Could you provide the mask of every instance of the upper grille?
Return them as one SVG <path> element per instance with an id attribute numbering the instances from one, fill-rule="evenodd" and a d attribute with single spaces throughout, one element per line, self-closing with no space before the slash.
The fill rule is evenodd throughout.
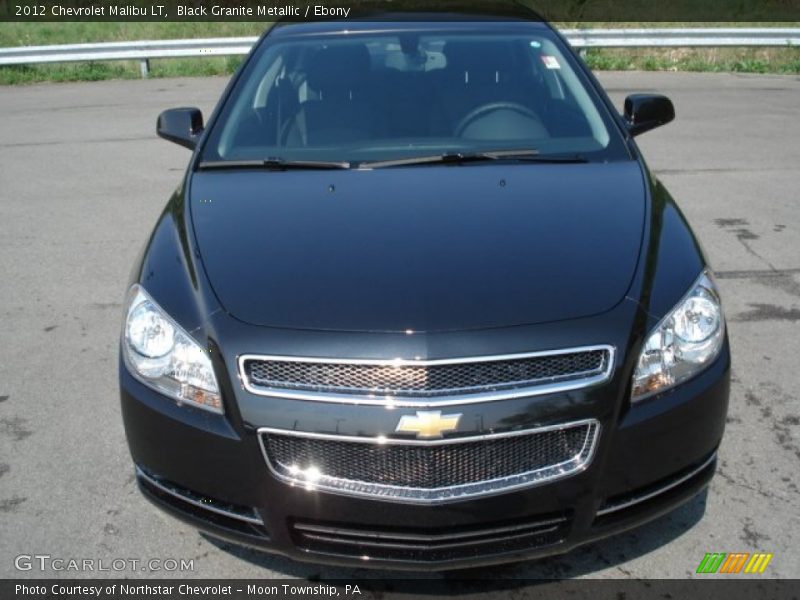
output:
<path id="1" fill-rule="evenodd" d="M 428 398 L 439 399 L 446 397 L 526 390 L 550 384 L 567 383 L 574 387 L 592 384 L 606 378 L 610 372 L 612 353 L 610 347 L 593 347 L 584 349 L 499 357 L 481 357 L 447 360 L 421 361 L 405 360 L 389 361 L 316 359 L 307 358 L 243 356 L 240 360 L 242 374 L 248 388 L 258 393 L 288 393 L 319 395 L 347 395 L 374 398 Z"/>
<path id="2" fill-rule="evenodd" d="M 261 440 L 269 465 L 279 477 L 291 483 L 355 495 L 377 496 L 400 501 L 425 503 L 460 499 L 537 483 L 567 475 L 583 469 L 591 457 L 598 429 L 597 421 L 586 421 L 561 426 L 521 432 L 426 442 L 393 439 L 359 438 L 343 438 L 335 435 L 269 430 L 261 430 Z"/>

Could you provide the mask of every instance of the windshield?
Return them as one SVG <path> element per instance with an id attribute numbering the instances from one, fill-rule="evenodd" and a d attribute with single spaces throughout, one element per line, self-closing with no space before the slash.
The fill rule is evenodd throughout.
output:
<path id="1" fill-rule="evenodd" d="M 379 163 L 423 155 L 460 154 L 519 149 L 545 156 L 579 156 L 585 160 L 608 160 L 628 157 L 605 109 L 560 48 L 561 42 L 550 32 L 538 29 L 524 33 L 406 32 L 286 37 L 265 44 L 258 50 L 224 106 L 203 151 L 203 161 L 279 160 L 284 161 L 345 161 L 352 164 Z"/>

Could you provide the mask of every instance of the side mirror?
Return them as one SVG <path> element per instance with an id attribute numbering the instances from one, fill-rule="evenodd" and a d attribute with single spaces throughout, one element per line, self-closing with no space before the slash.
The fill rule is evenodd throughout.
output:
<path id="1" fill-rule="evenodd" d="M 665 96 L 654 94 L 634 94 L 627 97 L 624 104 L 624 116 L 630 135 L 635 136 L 670 122 L 675 118 L 675 112 L 671 100 Z"/>
<path id="2" fill-rule="evenodd" d="M 174 108 L 162 112 L 159 116 L 157 122 L 157 135 L 165 139 L 193 150 L 203 130 L 203 119 L 201 111 L 196 108 Z"/>

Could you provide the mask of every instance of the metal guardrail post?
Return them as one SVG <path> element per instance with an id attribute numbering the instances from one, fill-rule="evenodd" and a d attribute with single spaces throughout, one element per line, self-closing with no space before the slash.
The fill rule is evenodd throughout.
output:
<path id="1" fill-rule="evenodd" d="M 150 64 L 149 59 L 144 58 L 140 62 L 140 72 L 142 78 L 148 78 L 150 69 Z"/>

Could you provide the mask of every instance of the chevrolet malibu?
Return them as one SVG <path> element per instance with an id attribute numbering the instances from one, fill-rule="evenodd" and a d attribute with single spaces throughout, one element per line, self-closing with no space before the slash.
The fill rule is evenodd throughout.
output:
<path id="1" fill-rule="evenodd" d="M 727 411 L 730 357 L 719 294 L 703 253 L 679 208 L 645 163 L 633 137 L 674 119 L 673 104 L 663 95 L 630 95 L 620 115 L 586 66 L 553 28 L 525 11 L 499 14 L 387 15 L 358 19 L 278 24 L 262 37 L 228 86 L 207 125 L 194 107 L 168 110 L 158 118 L 158 135 L 194 150 L 186 174 L 166 206 L 133 270 L 125 312 L 119 366 L 122 412 L 139 488 L 156 506 L 214 536 L 306 561 L 411 569 L 452 569 L 556 554 L 627 529 L 669 512 L 704 489 L 713 475 Z"/>

